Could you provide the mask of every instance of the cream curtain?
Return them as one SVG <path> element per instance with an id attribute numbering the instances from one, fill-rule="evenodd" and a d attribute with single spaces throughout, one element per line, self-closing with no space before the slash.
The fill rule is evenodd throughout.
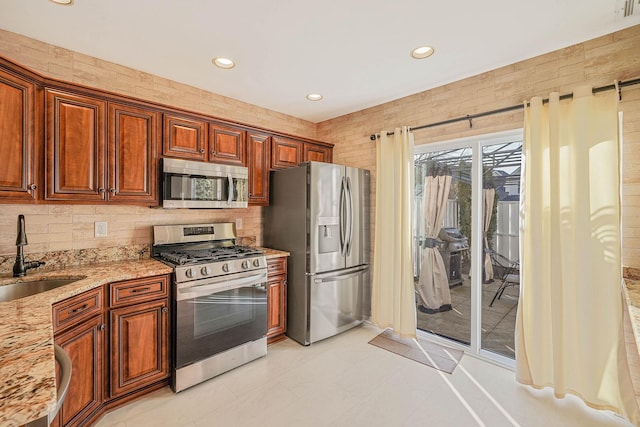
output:
<path id="1" fill-rule="evenodd" d="M 420 272 L 419 283 L 416 290 L 418 295 L 418 304 L 431 310 L 437 310 L 446 305 L 451 306 L 451 299 L 446 268 L 442 256 L 434 243 L 441 229 L 446 209 L 452 178 L 449 174 L 445 176 L 426 176 L 424 184 L 424 194 L 423 199 L 424 207 L 423 212 L 425 224 L 425 231 L 426 243 L 423 248 L 423 253 Z"/>
<path id="2" fill-rule="evenodd" d="M 380 132 L 380 138 L 377 142 L 377 162 L 374 257 L 372 297 L 372 322 L 382 328 L 390 328 L 403 337 L 416 337 L 416 327 L 415 295 L 413 282 L 411 232 L 411 217 L 413 193 L 413 163 L 412 156 L 413 136 L 407 127 L 395 128 L 394 135 L 387 137 L 387 131 Z"/>
<path id="3" fill-rule="evenodd" d="M 485 282 L 488 282 L 494 278 L 494 273 L 491 258 L 488 252 L 489 247 L 488 236 L 488 231 L 492 218 L 495 195 L 495 189 L 491 188 L 487 189 L 483 189 L 483 227 L 484 247 L 486 250 L 484 256 L 484 267 L 483 272 L 484 276 L 483 278 Z"/>
<path id="4" fill-rule="evenodd" d="M 542 98 L 533 98 L 525 111 L 523 187 L 521 193 L 521 292 L 516 326 L 517 381 L 537 388 L 552 387 L 559 398 L 569 393 L 579 396 L 591 407 L 616 411 L 638 426 L 640 418 L 631 383 L 622 334 L 621 260 L 617 95 L 615 91 L 592 95 L 591 88 L 582 87 L 574 92 L 573 100 L 560 101 L 558 93 L 550 94 L 548 105 L 543 105 Z"/>

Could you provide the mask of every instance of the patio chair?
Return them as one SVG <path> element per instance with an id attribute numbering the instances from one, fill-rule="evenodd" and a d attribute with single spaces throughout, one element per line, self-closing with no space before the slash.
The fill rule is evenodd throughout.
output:
<path id="1" fill-rule="evenodd" d="M 490 256 L 494 270 L 494 281 L 499 282 L 499 286 L 494 295 L 492 300 L 489 305 L 491 308 L 496 299 L 500 299 L 507 287 L 512 286 L 516 286 L 520 284 L 519 261 L 511 261 L 506 257 L 490 249 L 486 249 Z"/>

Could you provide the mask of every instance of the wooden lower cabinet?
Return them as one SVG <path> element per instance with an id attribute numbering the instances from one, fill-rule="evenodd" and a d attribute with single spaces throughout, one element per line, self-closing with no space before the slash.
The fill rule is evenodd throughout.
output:
<path id="1" fill-rule="evenodd" d="M 84 425 L 101 407 L 104 401 L 105 359 L 106 330 L 105 326 L 104 315 L 100 314 L 85 321 L 65 332 L 55 335 L 54 341 L 66 351 L 72 362 L 72 371 L 71 380 L 65 400 L 58 414 L 51 425 L 56 427 L 65 426 L 77 426 Z"/>
<path id="2" fill-rule="evenodd" d="M 164 299 L 110 310 L 110 387 L 109 398 L 115 398 L 169 377 L 168 358 L 168 300 Z"/>
<path id="3" fill-rule="evenodd" d="M 268 277 L 267 278 L 268 317 L 267 332 L 267 342 L 272 343 L 285 338 L 287 309 L 286 305 L 287 297 L 287 270 L 286 257 L 272 258 L 267 260 Z"/>
<path id="4" fill-rule="evenodd" d="M 169 304 L 168 295 L 169 275 L 161 275 L 108 284 L 106 289 L 109 301 L 105 302 L 103 287 L 93 289 L 54 304 L 53 308 L 54 332 L 54 341 L 67 352 L 72 362 L 72 374 L 67 396 L 58 414 L 51 425 L 57 427 L 92 425 L 106 410 L 119 406 L 131 399 L 168 384 L 170 360 L 169 345 Z"/>

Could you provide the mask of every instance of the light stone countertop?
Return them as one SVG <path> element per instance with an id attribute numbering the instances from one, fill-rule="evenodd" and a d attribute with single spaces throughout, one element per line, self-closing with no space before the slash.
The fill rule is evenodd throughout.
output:
<path id="1" fill-rule="evenodd" d="M 256 247 L 261 250 L 265 251 L 265 255 L 267 259 L 282 257 L 290 256 L 290 252 L 284 251 L 268 248 L 262 247 Z"/>
<path id="2" fill-rule="evenodd" d="M 174 270 L 169 265 L 150 259 L 99 263 L 85 266 L 77 266 L 52 270 L 30 270 L 25 278 L 13 278 L 10 273 L 0 274 L 0 286 L 16 282 L 42 279 L 84 277 L 77 281 L 46 292 L 8 302 L 0 302 L 0 425 L 6 427 L 19 426 L 47 415 L 55 407 L 56 395 L 55 366 L 52 321 L 52 304 L 94 288 L 113 282 L 170 273 Z"/>
<path id="3" fill-rule="evenodd" d="M 636 279 L 626 278 L 624 279 L 625 285 L 624 289 L 625 289 L 628 312 L 629 312 L 631 325 L 639 352 L 640 354 L 640 280 Z"/>

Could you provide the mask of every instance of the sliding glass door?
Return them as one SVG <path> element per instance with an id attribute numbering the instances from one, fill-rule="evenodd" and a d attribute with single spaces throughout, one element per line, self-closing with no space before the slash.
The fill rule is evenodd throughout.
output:
<path id="1" fill-rule="evenodd" d="M 514 330 L 519 291 L 519 206 L 522 139 L 520 130 L 462 140 L 416 146 L 414 152 L 415 176 L 415 194 L 413 239 L 414 281 L 416 286 L 417 322 L 419 330 L 465 347 L 470 351 L 511 364 L 514 357 Z"/>

